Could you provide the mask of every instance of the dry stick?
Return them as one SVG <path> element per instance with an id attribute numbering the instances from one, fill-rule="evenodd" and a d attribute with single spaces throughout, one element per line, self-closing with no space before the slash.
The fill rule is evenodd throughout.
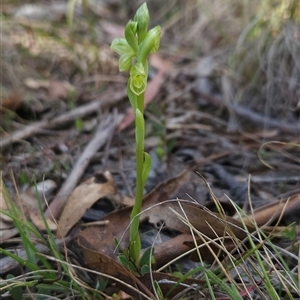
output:
<path id="1" fill-rule="evenodd" d="M 100 107 L 107 105 L 113 106 L 119 101 L 125 98 L 127 94 L 123 93 L 117 93 L 112 97 L 106 94 L 100 99 L 79 107 L 75 109 L 57 117 L 51 120 L 47 120 L 33 123 L 20 130 L 13 132 L 9 137 L 5 138 L 0 141 L 0 150 L 10 145 L 15 142 L 25 139 L 38 133 L 47 127 L 47 129 L 54 128 L 61 125 L 76 119 L 81 118 L 88 115 L 98 111 Z"/>
<path id="2" fill-rule="evenodd" d="M 58 219 L 70 195 L 76 186 L 79 180 L 83 174 L 90 161 L 95 154 L 99 149 L 102 146 L 109 140 L 120 120 L 121 116 L 116 114 L 112 115 L 107 118 L 99 125 L 93 138 L 89 143 L 77 161 L 67 179 L 63 185 L 60 189 L 56 196 L 49 206 L 45 213 L 45 216 L 50 218 L 53 216 L 54 219 Z"/>
<path id="3" fill-rule="evenodd" d="M 251 121 L 262 126 L 267 126 L 271 128 L 276 128 L 280 130 L 285 133 L 298 134 L 300 133 L 300 125 L 296 123 L 294 124 L 288 123 L 281 121 L 276 120 L 260 114 L 253 111 L 248 108 L 235 104 L 231 104 L 230 109 L 239 116 L 243 118 Z M 202 92 L 197 89 L 197 87 L 192 87 L 191 90 L 193 93 L 205 99 L 214 106 L 219 106 L 224 105 L 224 101 L 219 97 L 210 95 Z"/>

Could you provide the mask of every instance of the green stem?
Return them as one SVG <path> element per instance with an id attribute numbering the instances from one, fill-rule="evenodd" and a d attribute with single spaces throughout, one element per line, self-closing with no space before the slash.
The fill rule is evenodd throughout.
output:
<path id="1" fill-rule="evenodd" d="M 143 177 L 144 151 L 144 137 L 138 141 L 136 134 L 136 189 L 135 202 L 131 214 L 131 218 L 132 223 L 130 227 L 130 244 L 135 243 L 140 243 L 139 232 L 139 214 L 141 210 L 142 205 L 143 191 L 144 188 L 143 183 Z M 142 95 L 137 96 L 137 108 L 143 115 L 144 109 L 144 93 L 140 94 Z M 140 253 L 136 253 L 140 251 L 136 251 L 134 254 L 135 256 L 133 259 L 138 263 Z M 140 245 L 136 245 L 135 249 L 140 249 Z"/>

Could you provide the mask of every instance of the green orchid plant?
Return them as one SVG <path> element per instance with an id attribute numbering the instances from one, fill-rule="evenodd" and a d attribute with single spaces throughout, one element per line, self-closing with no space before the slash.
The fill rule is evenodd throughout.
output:
<path id="1" fill-rule="evenodd" d="M 159 47 L 161 34 L 161 29 L 159 25 L 148 31 L 148 27 L 150 18 L 148 8 L 145 2 L 137 11 L 134 18 L 127 23 L 124 34 L 126 38 L 118 38 L 114 39 L 111 45 L 111 49 L 120 55 L 119 66 L 119 71 L 129 71 L 129 77 L 127 85 L 127 92 L 135 117 L 136 160 L 136 189 L 135 202 L 131 214 L 131 220 L 129 242 L 129 249 L 130 259 L 137 265 L 139 265 L 141 246 L 139 231 L 139 215 L 142 206 L 143 190 L 151 168 L 151 159 L 148 153 L 144 152 L 145 127 L 144 114 L 144 98 L 147 85 L 148 71 L 148 58 L 150 54 L 157 51 Z"/>

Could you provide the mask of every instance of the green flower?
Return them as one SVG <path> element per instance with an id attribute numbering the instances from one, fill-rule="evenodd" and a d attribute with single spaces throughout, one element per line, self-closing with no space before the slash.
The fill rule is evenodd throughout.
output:
<path id="1" fill-rule="evenodd" d="M 138 43 L 137 38 L 136 36 L 138 23 L 134 21 L 129 21 L 126 26 L 125 29 L 125 38 L 128 43 L 134 52 L 137 53 L 138 49 Z"/>
<path id="2" fill-rule="evenodd" d="M 137 28 L 138 38 L 138 43 L 140 44 L 144 39 L 147 33 L 150 17 L 147 5 L 145 2 L 137 11 L 135 15 L 134 20 L 138 24 Z"/>
<path id="3" fill-rule="evenodd" d="M 138 62 L 130 69 L 130 76 L 129 81 L 130 88 L 133 93 L 138 96 L 144 92 L 145 92 L 147 84 L 147 76 L 144 67 L 142 63 Z"/>
<path id="4" fill-rule="evenodd" d="M 138 61 L 143 63 L 143 65 L 146 61 L 150 53 L 153 53 L 157 51 L 159 47 L 160 43 L 161 32 L 161 28 L 160 26 L 156 26 L 156 27 L 148 31 L 148 32 L 145 38 L 141 44 L 140 44 L 138 53 L 137 58 Z"/>
<path id="5" fill-rule="evenodd" d="M 125 38 L 118 38 L 114 39 L 111 45 L 111 50 L 119 54 L 120 55 L 119 64 L 119 69 L 122 73 L 122 71 L 126 71 L 130 69 L 132 65 L 132 60 L 136 55 L 134 51 L 128 43 Z"/>

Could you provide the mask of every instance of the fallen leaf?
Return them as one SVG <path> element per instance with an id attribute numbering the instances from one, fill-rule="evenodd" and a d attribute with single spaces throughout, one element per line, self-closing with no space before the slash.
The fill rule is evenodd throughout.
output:
<path id="1" fill-rule="evenodd" d="M 64 237 L 69 231 L 81 218 L 85 214 L 86 210 L 92 206 L 96 201 L 106 196 L 113 195 L 117 195 L 117 190 L 110 172 L 106 171 L 106 172 L 97 174 L 93 177 L 87 180 L 77 187 L 73 192 L 69 198 L 67 203 L 64 208 L 58 223 L 57 237 Z"/>
<path id="2" fill-rule="evenodd" d="M 8 95 L 4 97 L 2 96 L 0 100 L 0 106 L 3 108 L 8 109 L 12 111 L 15 111 L 21 107 L 23 100 L 22 94 L 21 91 L 17 90 L 12 92 Z"/>
<path id="3" fill-rule="evenodd" d="M 9 229 L 1 229 L 0 232 L 0 244 L 7 240 L 8 239 L 12 237 L 13 237 L 18 234 L 18 230 L 15 228 L 11 228 Z"/>
<path id="4" fill-rule="evenodd" d="M 122 248 L 128 247 L 129 230 L 130 216 L 132 208 L 131 207 L 127 207 L 113 212 L 102 219 L 110 222 L 107 226 L 93 226 L 86 229 L 79 233 L 79 236 L 83 236 L 92 246 L 92 250 L 99 251 L 102 253 L 114 258 L 118 255 L 115 250 L 116 247 L 113 239 L 118 239 Z M 157 186 L 148 194 L 143 197 L 142 210 L 143 212 L 140 216 L 140 221 L 142 222 L 150 218 L 149 212 L 151 216 L 150 207 L 155 206 L 159 210 L 158 204 L 165 200 L 172 199 L 172 196 L 176 197 L 176 192 L 189 180 L 191 172 L 193 169 L 208 161 L 227 155 L 227 153 L 221 153 L 203 159 L 185 170 L 175 177 L 172 178 L 161 183 Z M 161 215 L 161 220 L 164 220 L 163 215 Z M 168 213 L 171 210 L 167 209 Z"/>
<path id="5" fill-rule="evenodd" d="M 70 84 L 69 82 L 65 81 L 50 81 L 49 84 L 48 89 L 49 95 L 51 99 L 67 99 L 70 93 L 70 92 L 75 90 L 75 87 Z"/>
<path id="6" fill-rule="evenodd" d="M 40 230 L 44 231 L 47 229 L 44 221 L 39 210 L 37 210 L 25 204 L 23 207 L 24 207 L 25 214 L 28 219 Z M 55 223 L 50 219 L 46 218 L 47 225 L 51 231 L 56 231 L 57 229 L 57 224 Z"/>
<path id="7" fill-rule="evenodd" d="M 78 244 L 82 250 L 87 266 L 91 269 L 97 271 L 115 278 L 115 281 L 119 288 L 129 294 L 133 297 L 139 297 L 143 296 L 137 291 L 139 291 L 144 294 L 153 299 L 157 299 L 155 297 L 146 286 L 117 261 L 106 255 L 97 251 L 91 250 L 94 246 L 81 235 L 78 239 Z M 135 288 L 134 291 L 131 287 Z M 145 296 L 141 298 L 146 298 Z"/>
<path id="8" fill-rule="evenodd" d="M 115 211 L 109 214 L 101 220 L 108 220 L 109 224 L 106 226 L 93 226 L 86 229 L 79 233 L 79 237 L 83 237 L 91 247 L 92 250 L 98 251 L 108 256 L 116 258 L 117 254 L 115 250 L 116 247 L 113 239 L 117 238 L 120 242 L 120 246 L 124 248 L 128 246 L 129 225 L 130 221 L 131 207 L 127 207 L 120 210 Z M 171 197 L 172 194 L 176 192 L 180 187 L 183 184 L 189 179 L 190 169 L 186 169 L 177 176 L 159 184 L 158 186 L 143 198 L 142 210 L 146 210 L 150 207 L 158 203 Z M 141 214 L 141 221 L 145 220 L 148 216 L 145 214 Z"/>
<path id="9" fill-rule="evenodd" d="M 215 255 L 220 255 L 223 251 L 220 250 L 225 247 L 229 252 L 236 246 L 233 241 L 237 239 L 242 240 L 247 237 L 248 231 L 253 232 L 256 230 L 254 226 L 250 225 L 247 226 L 247 230 L 244 229 L 242 223 L 236 219 L 213 212 L 198 204 L 182 200 L 177 200 L 173 201 L 165 202 L 148 210 L 147 215 L 149 223 L 155 224 L 164 222 L 165 226 L 172 229 L 188 235 L 184 235 L 180 240 L 168 241 L 159 247 L 167 249 L 171 248 L 173 246 L 167 244 L 172 242 L 174 247 L 184 250 L 184 246 L 182 244 L 189 246 L 190 249 L 195 248 L 195 242 L 191 235 L 192 230 L 194 233 L 197 246 L 201 246 L 199 250 L 203 260 L 208 261 L 214 260 Z M 210 241 L 216 239 L 223 243 L 220 247 L 215 243 Z M 157 255 L 161 252 L 156 253 L 158 261 L 162 261 L 165 259 Z M 200 258 L 196 255 L 192 255 L 191 259 L 196 260 Z M 164 254 L 167 256 L 169 255 L 174 256 L 171 249 L 169 254 Z M 179 245 L 175 246 L 176 241 Z"/>
<path id="10" fill-rule="evenodd" d="M 38 183 L 34 186 L 30 187 L 20 194 L 20 197 L 24 203 L 28 204 L 28 205 L 37 210 L 40 210 L 40 205 L 42 210 L 44 210 L 46 206 L 46 202 L 41 200 L 39 205 L 39 200 L 48 199 L 53 193 L 56 189 L 57 188 L 57 184 L 52 180 L 45 180 L 43 181 Z"/>
<path id="11" fill-rule="evenodd" d="M 39 80 L 32 78 L 28 77 L 30 78 L 25 78 L 24 81 L 23 80 L 25 86 L 31 89 L 32 89 L 47 88 L 49 87 L 49 81 L 47 80 Z"/>
<path id="12" fill-rule="evenodd" d="M 253 215 L 250 215 L 245 218 L 245 221 L 254 221 L 259 227 L 271 222 L 276 223 L 280 217 L 281 221 L 287 216 L 292 216 L 292 220 L 296 219 L 296 222 L 299 223 L 300 209 L 300 193 L 290 197 L 284 200 L 281 200 L 266 204 L 254 210 Z M 285 222 L 288 223 L 293 223 L 291 222 Z"/>
<path id="13" fill-rule="evenodd" d="M 35 90 L 38 89 L 43 88 L 48 90 L 49 95 L 51 99 L 66 99 L 71 91 L 76 89 L 70 83 L 66 81 L 45 80 L 39 80 L 32 78 L 25 78 L 24 83 L 27 87 Z"/>
<path id="14" fill-rule="evenodd" d="M 165 223 L 167 227 L 177 230 L 181 232 L 187 233 L 191 232 L 190 226 L 183 223 L 178 217 L 178 221 L 173 220 L 172 214 L 175 215 L 174 212 L 182 216 L 182 220 L 186 219 L 190 225 L 192 225 L 195 229 L 204 234 L 209 238 L 224 237 L 226 236 L 231 237 L 233 236 L 241 240 L 247 237 L 248 232 L 253 232 L 257 229 L 251 224 L 247 225 L 247 231 L 243 226 L 242 222 L 231 217 L 212 212 L 200 205 L 195 203 L 189 203 L 185 202 L 178 204 L 178 202 L 170 202 L 167 208 L 172 212 L 167 214 L 171 218 L 166 218 Z M 152 218 L 148 220 L 151 221 L 153 219 L 152 215 L 151 216 Z"/>
<path id="15" fill-rule="evenodd" d="M 182 254 L 185 253 L 191 249 L 191 247 L 190 246 L 185 244 L 188 240 L 189 241 L 193 242 L 192 237 L 189 233 L 187 234 L 180 234 L 173 238 L 167 241 L 157 245 L 155 245 L 154 257 L 155 259 L 155 267 L 158 267 L 163 265 L 171 261 Z"/>

